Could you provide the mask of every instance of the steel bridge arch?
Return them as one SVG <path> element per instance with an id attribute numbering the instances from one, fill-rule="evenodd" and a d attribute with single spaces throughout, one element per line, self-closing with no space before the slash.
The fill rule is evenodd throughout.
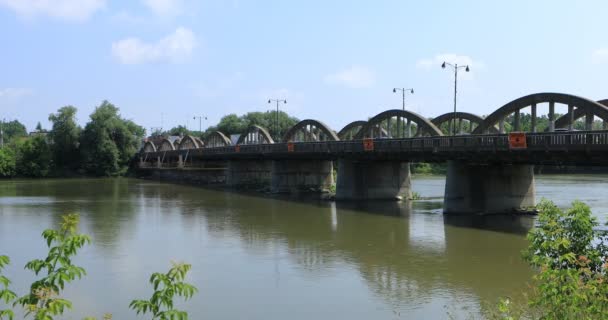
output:
<path id="1" fill-rule="evenodd" d="M 146 141 L 143 147 L 143 152 L 145 153 L 152 152 L 156 152 L 157 150 L 156 146 L 155 145 L 152 141 Z"/>
<path id="2" fill-rule="evenodd" d="M 535 93 L 516 99 L 506 104 L 495 111 L 484 119 L 483 123 L 478 126 L 473 132 L 473 134 L 481 134 L 486 133 L 489 127 L 494 126 L 509 115 L 529 106 L 535 105 L 539 103 L 557 103 L 569 105 L 576 107 L 576 109 L 582 109 L 588 112 L 595 114 L 603 119 L 608 118 L 608 107 L 594 101 L 581 97 L 573 95 L 560 93 Z"/>
<path id="3" fill-rule="evenodd" d="M 171 151 L 176 149 L 174 144 L 169 140 L 165 138 L 163 138 L 158 149 L 160 151 Z"/>
<path id="4" fill-rule="evenodd" d="M 252 125 L 247 128 L 247 130 L 240 135 L 236 145 L 245 144 L 273 144 L 274 142 L 268 131 L 264 128 L 260 126 L 256 125 Z"/>
<path id="5" fill-rule="evenodd" d="M 367 121 L 360 120 L 358 121 L 354 121 L 348 124 L 341 129 L 337 134 L 340 140 L 352 140 L 357 134 L 366 123 L 367 125 Z"/>
<path id="6" fill-rule="evenodd" d="M 181 140 L 178 148 L 179 150 L 194 149 L 202 148 L 204 144 L 203 143 L 200 139 L 194 137 L 189 135 L 185 135 Z"/>
<path id="7" fill-rule="evenodd" d="M 307 119 L 299 122 L 293 126 L 283 135 L 282 140 L 284 142 L 292 142 L 296 135 L 300 130 L 304 129 L 305 140 L 316 141 L 336 141 L 340 140 L 337 134 L 326 125 L 319 121 L 311 119 Z M 315 128 L 318 129 L 318 132 L 311 132 L 310 130 Z M 324 135 L 325 139 L 322 139 L 321 133 Z"/>
<path id="8" fill-rule="evenodd" d="M 476 124 L 478 127 L 485 119 L 475 114 L 470 113 L 466 112 L 456 112 L 456 119 L 460 121 L 465 120 L 469 121 L 472 124 Z M 454 118 L 454 112 L 449 112 L 436 117 L 431 120 L 432 123 L 439 128 L 445 123 L 448 123 L 451 128 L 451 123 Z M 498 129 L 494 127 L 491 127 L 491 133 L 498 133 Z"/>
<path id="9" fill-rule="evenodd" d="M 418 135 L 423 134 L 428 134 L 431 136 L 443 136 L 441 130 L 430 121 L 419 114 L 410 111 L 395 109 L 393 110 L 388 110 L 380 113 L 368 120 L 366 125 L 362 127 L 355 137 L 355 139 L 362 139 L 370 136 L 372 129 L 383 121 L 385 120 L 389 120 L 394 117 L 406 119 L 413 121 L 417 125 Z"/>
<path id="10" fill-rule="evenodd" d="M 558 118 L 555 122 L 555 128 L 563 128 L 567 126 L 570 118 L 569 117 L 569 113 L 568 113 Z M 582 108 L 577 108 L 575 109 L 574 110 L 574 116 L 573 120 L 575 121 L 581 118 L 586 115 L 586 110 Z M 603 99 L 596 102 L 608 108 L 608 99 Z M 603 119 L 601 120 L 608 121 L 608 119 L 606 118 L 602 118 L 599 114 L 598 116 Z"/>
<path id="11" fill-rule="evenodd" d="M 208 148 L 219 147 L 230 146 L 232 143 L 230 139 L 220 131 L 214 131 L 203 140 L 204 144 L 204 146 Z"/>

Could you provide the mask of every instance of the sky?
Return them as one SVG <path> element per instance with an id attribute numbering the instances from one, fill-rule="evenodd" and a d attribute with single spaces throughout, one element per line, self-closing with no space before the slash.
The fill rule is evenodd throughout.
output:
<path id="1" fill-rule="evenodd" d="M 453 110 L 454 73 L 439 66 L 444 61 L 470 66 L 471 72 L 458 75 L 458 110 L 484 115 L 521 96 L 539 92 L 569 93 L 597 100 L 608 98 L 605 78 L 608 73 L 608 37 L 605 14 L 608 10 L 607 1 L 431 1 L 370 1 L 162 0 L 0 0 L 0 117 L 9 120 L 18 119 L 32 131 L 38 121 L 49 129 L 48 115 L 66 104 L 78 107 L 78 122 L 84 126 L 96 106 L 107 100 L 119 107 L 121 115 L 147 128 L 160 127 L 167 129 L 180 124 L 196 130 L 200 122 L 192 117 L 204 116 L 202 127 L 216 124 L 223 115 L 273 109 L 267 102 L 270 98 L 287 99 L 279 108 L 299 118 L 320 120 L 337 131 L 350 122 L 366 119 L 384 110 L 401 108 L 401 95 L 392 92 L 393 87 L 414 88 L 414 94 L 406 95 L 406 108 L 429 118 Z"/>

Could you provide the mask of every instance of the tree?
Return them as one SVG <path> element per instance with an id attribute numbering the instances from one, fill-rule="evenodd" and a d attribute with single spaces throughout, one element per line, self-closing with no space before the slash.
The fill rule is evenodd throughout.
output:
<path id="1" fill-rule="evenodd" d="M 163 135 L 168 136 L 181 136 L 190 135 L 191 133 L 191 131 L 186 128 L 186 127 L 182 125 L 178 125 L 177 127 L 174 127 L 163 133 Z"/>
<path id="2" fill-rule="evenodd" d="M 15 175 L 16 171 L 16 163 L 15 154 L 12 148 L 8 148 L 0 148 L 0 177 L 11 177 Z"/>
<path id="3" fill-rule="evenodd" d="M 605 319 L 608 312 L 608 234 L 600 229 L 596 218 L 592 216 L 590 208 L 580 201 L 574 201 L 570 209 L 562 210 L 548 200 L 543 200 L 537 207 L 539 211 L 538 226 L 531 230 L 528 235 L 529 246 L 524 252 L 524 258 L 539 271 L 534 277 L 535 285 L 533 293 L 528 299 L 530 309 L 511 303 L 507 298 L 498 306 L 500 319 Z"/>
<path id="4" fill-rule="evenodd" d="M 203 135 L 205 136 L 214 131 L 219 131 L 229 136 L 233 134 L 242 134 L 249 126 L 256 125 L 267 129 L 274 139 L 280 140 L 280 136 L 299 121 L 296 117 L 290 117 L 286 112 L 279 111 L 278 116 L 278 130 L 276 125 L 277 121 L 276 117 L 277 115 L 276 111 L 269 111 L 265 112 L 250 112 L 239 117 L 235 114 L 230 114 L 223 117 L 217 125 L 208 128 Z"/>
<path id="5" fill-rule="evenodd" d="M 36 131 L 39 132 L 41 132 L 43 130 L 42 126 L 40 122 L 38 122 L 36 127 Z"/>
<path id="6" fill-rule="evenodd" d="M 23 176 L 30 177 L 44 177 L 48 175 L 52 162 L 50 148 L 45 138 L 41 136 L 36 136 L 14 144 L 17 150 L 16 165 L 16 173 Z"/>
<path id="7" fill-rule="evenodd" d="M 8 122 L 4 122 L 2 125 L 2 129 L 4 136 L 4 143 L 7 144 L 13 141 L 17 138 L 22 137 L 27 137 L 27 132 L 26 127 L 17 120 L 15 120 Z"/>
<path id="8" fill-rule="evenodd" d="M 97 107 L 90 117 L 90 122 L 85 126 L 81 138 L 80 149 L 84 167 L 87 172 L 95 175 L 104 176 L 113 176 L 123 174 L 127 169 L 129 163 L 140 147 L 140 142 L 144 135 L 145 131 L 142 127 L 137 125 L 132 121 L 121 118 L 119 114 L 119 109 L 107 101 L 103 101 L 101 105 Z"/>
<path id="9" fill-rule="evenodd" d="M 57 168 L 63 168 L 76 169 L 79 164 L 79 152 L 78 148 L 81 129 L 76 122 L 76 115 L 77 109 L 72 106 L 66 106 L 61 108 L 55 113 L 49 115 L 49 121 L 53 123 L 49 136 L 52 142 L 51 148 L 53 156 L 54 164 Z"/>

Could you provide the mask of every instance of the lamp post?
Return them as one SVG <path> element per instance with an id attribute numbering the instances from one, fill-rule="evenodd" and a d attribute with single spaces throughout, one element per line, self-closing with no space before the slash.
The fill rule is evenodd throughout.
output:
<path id="1" fill-rule="evenodd" d="M 403 88 L 393 88 L 393 93 L 397 93 L 397 91 L 401 91 L 402 95 L 402 108 L 405 112 L 405 93 L 407 92 L 411 92 L 409 93 L 414 94 L 414 89 L 412 88 L 407 89 Z"/>
<path id="2" fill-rule="evenodd" d="M 282 101 L 285 105 L 287 103 L 286 99 L 269 99 L 268 102 L 270 105 L 272 102 L 276 102 L 276 121 L 275 125 L 276 133 L 277 137 L 280 137 L 279 126 L 279 105 Z"/>
<path id="3" fill-rule="evenodd" d="M 454 64 L 448 63 L 444 61 L 441 66 L 444 70 L 446 67 L 446 65 L 451 67 L 454 71 L 454 78 L 455 76 L 454 85 L 454 115 L 453 119 L 452 132 L 455 137 L 456 133 L 456 120 L 457 116 L 456 112 L 457 98 L 457 81 L 458 69 L 464 68 L 466 72 L 467 72 L 471 71 L 468 65 L 462 66 L 458 66 L 458 64 Z"/>
<path id="4" fill-rule="evenodd" d="M 202 119 L 207 120 L 207 117 L 202 115 L 198 116 L 194 116 L 193 118 L 195 121 L 198 117 L 199 121 L 199 134 L 203 133 L 202 132 Z"/>

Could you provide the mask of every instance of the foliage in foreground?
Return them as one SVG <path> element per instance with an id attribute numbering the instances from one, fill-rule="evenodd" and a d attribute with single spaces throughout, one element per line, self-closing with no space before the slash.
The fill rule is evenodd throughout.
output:
<path id="1" fill-rule="evenodd" d="M 149 300 L 133 300 L 129 306 L 139 314 L 144 314 L 148 313 L 152 314 L 153 319 L 165 320 L 170 319 L 188 319 L 187 312 L 175 309 L 173 302 L 174 296 L 179 296 L 187 300 L 193 296 L 198 291 L 195 287 L 183 281 L 186 275 L 191 268 L 190 264 L 176 263 L 166 274 L 158 273 L 153 273 L 149 281 L 153 286 L 155 292 Z"/>
<path id="2" fill-rule="evenodd" d="M 598 230 L 599 224 L 587 205 L 576 200 L 568 210 L 561 210 L 552 202 L 544 200 L 538 206 L 539 211 L 538 226 L 528 233 L 529 246 L 524 252 L 524 259 L 539 271 L 534 277 L 535 288 L 528 298 L 528 305 L 512 303 L 511 299 L 504 299 L 491 313 L 490 318 L 499 319 L 605 319 L 608 314 L 608 249 L 606 245 L 608 238 L 605 232 Z"/>
<path id="3" fill-rule="evenodd" d="M 47 256 L 43 259 L 36 259 L 28 262 L 24 268 L 33 271 L 37 276 L 42 273 L 46 275 L 31 284 L 29 293 L 17 299 L 17 294 L 9 289 L 11 282 L 6 276 L 2 275 L 2 271 L 10 262 L 9 256 L 0 255 L 0 303 L 14 307 L 19 305 L 24 308 L 26 318 L 31 317 L 35 320 L 53 320 L 55 316 L 62 316 L 66 310 L 71 310 L 73 306 L 69 300 L 61 298 L 60 294 L 67 284 L 86 275 L 85 269 L 72 264 L 72 259 L 84 245 L 91 242 L 88 235 L 76 233 L 80 217 L 76 214 L 63 215 L 59 229 L 48 229 L 41 233 L 49 248 Z M 133 300 L 129 307 L 140 313 L 151 313 L 154 319 L 173 319 L 188 320 L 187 312 L 175 309 L 173 301 L 175 295 L 189 299 L 196 293 L 197 289 L 184 281 L 186 275 L 191 268 L 190 264 L 175 264 L 166 274 L 154 273 L 150 279 L 155 291 L 150 300 Z M 12 320 L 15 316 L 14 311 L 10 309 L 0 309 L 0 320 Z M 108 320 L 112 318 L 111 314 L 104 314 L 103 319 Z M 92 316 L 84 320 L 96 320 Z"/>
<path id="4" fill-rule="evenodd" d="M 47 273 L 45 276 L 31 284 L 30 292 L 17 300 L 17 304 L 21 305 L 27 310 L 26 317 L 31 314 L 37 319 L 50 319 L 54 316 L 63 314 L 66 309 L 72 309 L 72 302 L 59 297 L 66 284 L 85 275 L 86 271 L 82 268 L 72 264 L 72 259 L 85 244 L 90 243 L 90 238 L 86 235 L 76 233 L 79 220 L 79 216 L 75 214 L 63 215 L 59 230 L 49 229 L 41 234 L 46 241 L 49 251 L 46 258 L 33 260 L 27 263 L 25 268 L 34 272 L 37 276 L 42 272 Z"/>

